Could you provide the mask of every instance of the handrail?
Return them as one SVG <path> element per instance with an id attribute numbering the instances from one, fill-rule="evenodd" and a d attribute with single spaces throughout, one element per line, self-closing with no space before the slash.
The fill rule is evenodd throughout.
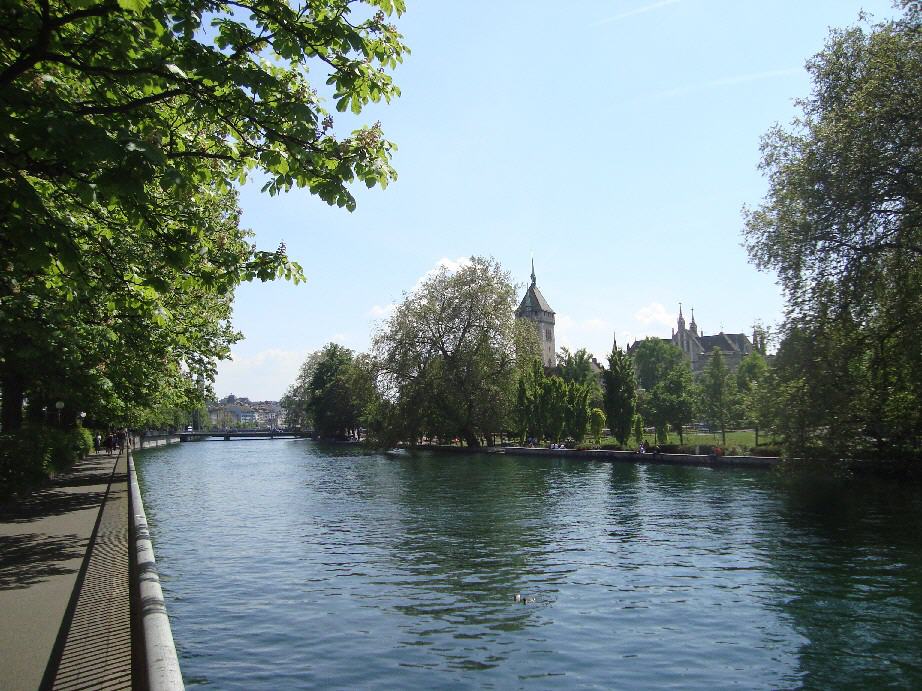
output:
<path id="1" fill-rule="evenodd" d="M 129 470 L 134 542 L 133 549 L 136 556 L 133 587 L 137 588 L 139 609 L 140 633 L 143 640 L 147 688 L 151 691 L 179 691 L 184 689 L 184 685 L 161 587 L 148 527 L 132 457 L 129 452 Z"/>

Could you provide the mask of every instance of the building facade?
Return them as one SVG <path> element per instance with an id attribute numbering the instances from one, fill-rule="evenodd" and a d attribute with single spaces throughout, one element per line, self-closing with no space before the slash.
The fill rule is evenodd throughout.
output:
<path id="1" fill-rule="evenodd" d="M 663 339 L 677 346 L 683 353 L 688 361 L 694 374 L 702 372 L 706 367 L 715 347 L 720 351 L 726 367 L 732 371 L 736 370 L 743 358 L 754 351 L 753 343 L 745 333 L 720 333 L 708 336 L 700 332 L 692 310 L 691 320 L 687 327 L 680 303 L 677 328 L 673 329 L 671 339 Z M 632 351 L 638 342 L 635 342 L 628 351 Z"/>
<path id="2" fill-rule="evenodd" d="M 551 368 L 556 366 L 555 325 L 555 314 L 537 287 L 533 260 L 532 263 L 531 283 L 515 313 L 516 318 L 528 320 L 533 323 L 537 332 L 542 361 L 545 367 Z"/>

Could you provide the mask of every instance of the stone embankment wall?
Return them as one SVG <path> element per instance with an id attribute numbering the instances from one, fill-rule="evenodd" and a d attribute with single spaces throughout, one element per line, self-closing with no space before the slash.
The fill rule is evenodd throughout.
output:
<path id="1" fill-rule="evenodd" d="M 167 445 L 180 442 L 180 438 L 178 434 L 132 434 L 133 448 L 138 449 L 148 448 Z"/>
<path id="2" fill-rule="evenodd" d="M 641 454 L 631 451 L 552 449 L 540 447 L 489 447 L 475 448 L 465 447 L 431 446 L 433 450 L 469 453 L 502 453 L 509 455 L 580 459 L 609 462 L 628 462 L 655 463 L 712 467 L 749 467 L 770 468 L 782 462 L 779 458 L 771 457 L 741 456 L 712 456 L 706 455 L 649 453 Z"/>
<path id="3" fill-rule="evenodd" d="M 130 573 L 131 591 L 133 687 L 153 691 L 183 691 L 184 685 L 161 586 L 146 516 L 132 456 L 129 452 L 128 460 L 129 510 Z"/>

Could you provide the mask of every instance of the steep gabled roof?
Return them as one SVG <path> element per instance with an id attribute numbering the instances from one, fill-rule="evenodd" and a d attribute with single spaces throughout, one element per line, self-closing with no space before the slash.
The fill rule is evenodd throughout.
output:
<path id="1" fill-rule="evenodd" d="M 538 310 L 554 314 L 552 310 L 536 285 L 536 277 L 534 267 L 534 260 L 532 259 L 531 283 L 524 296 L 516 313 L 519 316 L 526 312 Z"/>
<path id="2" fill-rule="evenodd" d="M 533 282 L 526 292 L 522 300 L 518 309 L 520 313 L 526 311 L 539 310 L 551 313 L 555 313 L 550 307 L 538 288 Z"/>
<path id="3" fill-rule="evenodd" d="M 730 334 L 720 333 L 720 334 L 705 336 L 699 336 L 698 341 L 701 347 L 703 353 L 709 353 L 715 346 L 724 352 L 733 351 L 744 352 L 751 346 L 746 335 L 741 333 L 737 334 Z"/>

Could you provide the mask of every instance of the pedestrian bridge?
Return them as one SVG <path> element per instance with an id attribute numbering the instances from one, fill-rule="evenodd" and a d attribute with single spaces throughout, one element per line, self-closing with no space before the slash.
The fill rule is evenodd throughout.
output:
<path id="1" fill-rule="evenodd" d="M 311 438 L 313 434 L 313 430 L 215 430 L 211 431 L 204 431 L 178 432 L 181 442 L 207 441 L 211 440 L 254 439 Z"/>

